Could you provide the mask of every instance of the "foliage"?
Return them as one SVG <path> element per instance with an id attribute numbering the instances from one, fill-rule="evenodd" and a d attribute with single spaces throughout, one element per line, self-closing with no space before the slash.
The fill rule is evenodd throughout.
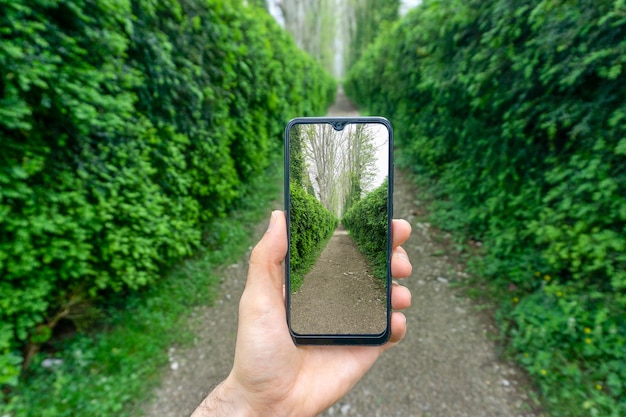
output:
<path id="1" fill-rule="evenodd" d="M 401 2 L 398 0 L 346 0 L 354 20 L 351 30 L 347 52 L 345 68 L 349 69 L 360 59 L 364 51 L 376 38 L 378 34 L 385 30 L 387 26 L 398 20 L 399 10 Z"/>
<path id="2" fill-rule="evenodd" d="M 306 187 L 309 182 L 310 184 L 310 179 L 306 170 L 306 164 L 304 154 L 302 129 L 298 128 L 300 126 L 294 126 L 289 132 L 289 154 L 288 158 L 289 162 L 289 180 Z"/>
<path id="3" fill-rule="evenodd" d="M 59 3 L 40 0 L 0 1 L 0 74 L 0 263 L 0 384 L 15 385 L 18 381 L 20 348 L 26 350 L 26 366 L 43 342 L 48 341 L 58 320 L 72 317 L 95 302 L 102 306 L 124 298 L 126 292 L 155 284 L 167 268 L 202 247 L 205 227 L 224 215 L 241 198 L 247 184 L 268 166 L 272 154 L 278 152 L 283 124 L 294 115 L 323 115 L 334 94 L 336 82 L 296 46 L 265 11 L 247 6 L 242 1 L 108 0 L 94 3 L 77 0 Z"/>
<path id="4" fill-rule="evenodd" d="M 258 7 L 260 7 L 266 10 L 268 10 L 268 5 L 267 0 L 249 0 L 249 4 L 254 5 L 255 5 Z"/>
<path id="5" fill-rule="evenodd" d="M 573 292 L 563 285 L 546 283 L 544 289 L 521 298 L 518 305 L 506 312 L 505 330 L 511 335 L 511 347 L 515 350 L 514 356 L 528 371 L 542 391 L 545 404 L 560 415 L 587 415 L 622 416 L 626 374 L 624 330 L 626 326 L 623 315 L 615 314 L 615 306 L 601 305 L 605 300 L 596 300 L 592 295 Z"/>
<path id="6" fill-rule="evenodd" d="M 455 2 L 426 1 L 376 41 L 353 67 L 345 84 L 346 92 L 370 113 L 382 114 L 394 121 L 400 162 L 435 181 L 439 200 L 434 218 L 443 227 L 452 228 L 467 237 L 484 241 L 485 253 L 481 271 L 502 294 L 501 322 L 514 351 L 524 355 L 522 363 L 537 380 L 551 409 L 571 415 L 626 415 L 626 367 L 623 353 L 626 342 L 626 96 L 626 3 L 622 0 L 563 2 L 544 0 L 530 5 L 500 0 Z M 595 338 L 581 337 L 587 328 Z"/>
<path id="7" fill-rule="evenodd" d="M 318 62 L 330 73 L 334 74 L 336 49 L 335 39 L 338 34 L 338 17 L 342 14 L 337 12 L 341 1 L 333 0 L 282 0 L 274 4 L 280 10 L 285 29 L 291 34 L 297 45 L 305 51 Z"/>
<path id="8" fill-rule="evenodd" d="M 388 241 L 389 231 L 388 206 L 389 198 L 387 180 L 383 184 L 353 205 L 342 217 L 341 221 L 357 244 L 361 252 L 365 255 L 373 269 L 375 276 L 386 281 L 388 266 Z"/>
<path id="9" fill-rule="evenodd" d="M 308 194 L 302 185 L 295 182 L 290 182 L 290 233 L 289 255 L 290 269 L 290 291 L 296 291 L 302 283 L 303 278 L 313 265 L 325 245 L 331 237 L 338 223 L 338 219 L 328 210 L 312 195 Z"/>
<path id="10" fill-rule="evenodd" d="M 204 239 L 205 249 L 192 258 L 178 264 L 166 274 L 166 278 L 157 282 L 144 291 L 131 293 L 119 302 L 125 308 L 104 307 L 107 318 L 100 320 L 97 336 L 83 331 L 72 338 L 57 339 L 53 342 L 55 365 L 42 367 L 43 353 L 37 356 L 27 375 L 13 391 L 10 403 L 4 407 L 0 404 L 0 415 L 19 416 L 65 416 L 88 415 L 103 417 L 136 416 L 144 415 L 140 408 L 157 384 L 170 355 L 169 350 L 183 348 L 194 340 L 194 336 L 184 322 L 194 306 L 206 306 L 213 302 L 219 289 L 221 270 L 226 266 L 241 260 L 253 242 L 254 228 L 268 213 L 268 203 L 279 194 L 282 174 L 277 157 L 275 163 L 247 186 L 234 211 L 211 222 L 210 232 Z"/>

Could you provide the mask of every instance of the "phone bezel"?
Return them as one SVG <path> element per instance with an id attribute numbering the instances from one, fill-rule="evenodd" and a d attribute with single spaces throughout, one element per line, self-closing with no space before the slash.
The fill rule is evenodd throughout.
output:
<path id="1" fill-rule="evenodd" d="M 391 314 L 391 287 L 392 283 L 391 270 L 393 199 L 394 160 L 393 155 L 393 127 L 387 118 L 374 116 L 364 117 L 358 117 L 298 117 L 289 121 L 285 128 L 284 135 L 284 197 L 287 225 L 288 249 L 284 267 L 285 285 L 285 303 L 287 324 L 292 339 L 296 345 L 381 345 L 387 342 L 390 336 Z M 363 123 L 376 123 L 384 125 L 389 132 L 388 191 L 388 207 L 387 266 L 386 293 L 386 326 L 383 332 L 376 334 L 301 334 L 294 332 L 291 326 L 290 310 L 291 304 L 290 277 L 290 185 L 289 152 L 290 131 L 296 124 L 319 124 L 327 123 L 334 127 L 337 123 L 341 123 L 345 129 L 346 124 Z"/>

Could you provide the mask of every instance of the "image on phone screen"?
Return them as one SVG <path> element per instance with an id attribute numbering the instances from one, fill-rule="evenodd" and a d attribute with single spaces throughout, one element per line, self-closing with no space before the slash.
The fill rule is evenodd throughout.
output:
<path id="1" fill-rule="evenodd" d="M 291 333 L 297 343 L 325 343 L 366 344 L 383 343 L 388 337 L 389 318 L 390 254 L 390 233 L 392 202 L 392 133 L 390 123 L 384 118 L 298 118 L 288 124 L 285 137 L 286 207 L 288 218 L 289 252 L 286 264 L 287 317 Z"/>

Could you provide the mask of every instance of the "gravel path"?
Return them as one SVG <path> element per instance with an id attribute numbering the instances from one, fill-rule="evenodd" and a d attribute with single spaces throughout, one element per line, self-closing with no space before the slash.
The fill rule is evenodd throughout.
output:
<path id="1" fill-rule="evenodd" d="M 458 289 L 451 288 L 448 283 L 464 279 L 465 275 L 446 246 L 440 243 L 442 234 L 417 216 L 424 210 L 411 181 L 401 172 L 395 172 L 394 217 L 407 219 L 413 225 L 413 234 L 405 246 L 413 265 L 413 276 L 404 282 L 413 293 L 413 306 L 407 311 L 408 333 L 402 344 L 385 354 L 351 392 L 338 403 L 325 412 L 324 416 L 490 417 L 537 416 L 527 408 L 528 390 L 521 372 L 499 360 L 495 345 L 488 337 L 494 330 L 488 318 Z M 172 417 L 188 416 L 211 388 L 227 375 L 231 367 L 236 332 L 237 304 L 245 282 L 248 253 L 237 263 L 224 268 L 220 299 L 214 307 L 196 308 L 191 315 L 189 324 L 197 336 L 195 346 L 181 350 L 170 350 L 170 368 L 164 372 L 162 386 L 155 392 L 154 401 L 144 406 L 145 416 Z M 329 114 L 335 116 L 359 114 L 341 92 Z M 258 226 L 254 238 L 259 239 L 266 227 L 265 221 Z M 279 202 L 272 208 L 282 208 Z"/>
<path id="2" fill-rule="evenodd" d="M 291 295 L 291 324 L 294 331 L 303 334 L 357 334 L 361 333 L 378 334 L 384 331 L 387 323 L 385 286 L 381 279 L 373 276 L 366 259 L 359 251 L 357 245 L 344 228 L 338 228 L 322 251 L 310 272 L 304 277 L 302 287 Z"/>

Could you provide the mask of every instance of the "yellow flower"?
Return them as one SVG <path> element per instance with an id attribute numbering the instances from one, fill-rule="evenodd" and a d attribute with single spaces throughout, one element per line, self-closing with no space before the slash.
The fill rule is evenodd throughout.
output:
<path id="1" fill-rule="evenodd" d="M 538 277 L 542 274 L 538 271 L 537 271 L 533 274 L 537 277 Z"/>
<path id="2" fill-rule="evenodd" d="M 590 344 L 592 343 L 592 340 L 590 338 L 586 338 L 585 341 L 585 343 Z"/>
<path id="3" fill-rule="evenodd" d="M 598 390 L 602 390 L 602 388 L 603 388 L 601 384 L 596 384 L 595 388 Z"/>
<path id="4" fill-rule="evenodd" d="M 591 329 L 589 327 L 585 327 L 584 329 L 584 333 L 586 334 L 590 334 L 591 333 Z"/>
<path id="5" fill-rule="evenodd" d="M 564 294 L 560 291 L 559 291 L 556 293 L 557 297 L 560 297 Z"/>
<path id="6" fill-rule="evenodd" d="M 512 303 L 517 303 L 519 302 L 519 298 L 517 297 L 513 297 L 512 301 L 514 302 Z"/>
<path id="7" fill-rule="evenodd" d="M 544 280 L 547 282 L 549 282 L 551 279 L 550 275 L 544 275 Z"/>
<path id="8" fill-rule="evenodd" d="M 543 376 L 547 375 L 547 371 L 545 369 L 541 369 L 540 373 L 542 374 L 540 375 L 545 375 Z"/>

